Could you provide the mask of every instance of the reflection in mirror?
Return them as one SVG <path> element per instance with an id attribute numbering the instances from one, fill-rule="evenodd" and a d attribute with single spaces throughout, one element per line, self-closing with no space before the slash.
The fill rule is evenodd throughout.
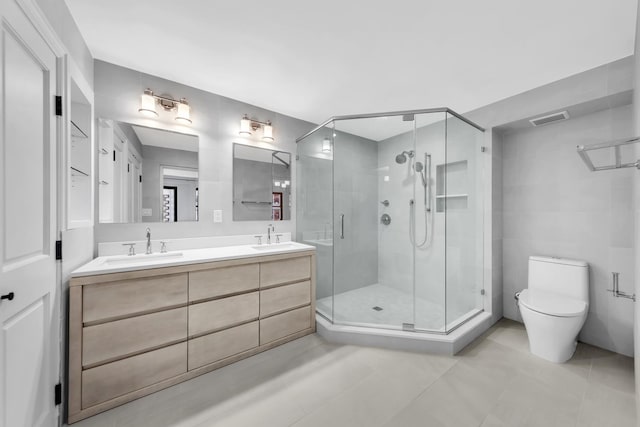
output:
<path id="1" fill-rule="evenodd" d="M 286 152 L 270 150 L 241 144 L 234 144 L 233 151 L 233 221 L 254 220 L 289 220 L 291 216 L 291 154 Z"/>
<path id="2" fill-rule="evenodd" d="M 198 221 L 198 185 L 199 181 L 198 160 L 198 136 L 190 135 L 157 129 L 106 119 L 98 119 L 99 191 L 99 222 L 105 223 L 161 222 Z"/>

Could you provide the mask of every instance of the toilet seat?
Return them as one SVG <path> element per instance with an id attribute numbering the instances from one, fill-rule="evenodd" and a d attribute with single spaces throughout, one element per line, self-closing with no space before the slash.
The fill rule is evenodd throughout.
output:
<path id="1" fill-rule="evenodd" d="M 523 306 L 531 310 L 541 314 L 559 317 L 573 317 L 582 316 L 585 312 L 587 308 L 586 302 L 576 299 L 552 293 L 537 290 L 525 289 L 519 295 L 518 301 Z"/>

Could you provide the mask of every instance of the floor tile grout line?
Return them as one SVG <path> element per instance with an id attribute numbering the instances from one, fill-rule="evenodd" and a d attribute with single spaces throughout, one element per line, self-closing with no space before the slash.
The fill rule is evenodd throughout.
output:
<path id="1" fill-rule="evenodd" d="M 444 371 L 433 381 L 429 384 L 419 393 L 412 399 L 408 401 L 406 405 L 402 406 L 391 418 L 392 419 L 397 415 L 404 411 L 407 408 L 417 400 L 433 386 L 437 382 L 445 375 L 455 366 L 459 363 L 460 358 L 455 358 L 455 356 L 450 356 L 454 359 L 454 363 Z M 388 425 L 388 421 L 382 425 L 384 426 Z"/>
<path id="2" fill-rule="evenodd" d="M 591 357 L 589 362 L 589 371 L 586 380 L 585 388 L 582 394 L 582 399 L 579 407 L 575 425 L 577 426 L 577 424 L 580 419 L 581 414 L 582 414 L 586 396 L 588 389 L 590 386 L 591 381 L 590 381 L 593 369 L 593 357 Z"/>
<path id="3" fill-rule="evenodd" d="M 301 417 L 296 420 L 291 424 L 288 425 L 288 427 L 291 427 L 305 418 L 319 410 L 324 406 L 330 402 L 334 401 L 337 397 L 348 391 L 353 389 L 375 374 L 377 371 L 376 369 L 372 368 L 371 372 L 365 376 L 360 380 L 336 394 L 333 395 L 328 399 L 321 404 L 315 407 L 310 411 L 306 413 Z M 362 348 L 358 348 L 358 352 L 362 351 Z"/>

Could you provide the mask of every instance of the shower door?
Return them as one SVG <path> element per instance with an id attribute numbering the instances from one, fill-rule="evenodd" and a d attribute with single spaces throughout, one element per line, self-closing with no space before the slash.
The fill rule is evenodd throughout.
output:
<path id="1" fill-rule="evenodd" d="M 447 162 L 446 140 L 446 112 L 415 114 L 416 132 L 416 155 L 425 165 L 425 182 L 418 178 L 415 195 L 416 199 L 412 219 L 415 256 L 414 286 L 415 292 L 415 328 L 422 331 L 445 332 L 447 279 L 446 275 L 447 255 L 446 247 L 447 237 L 446 228 L 447 220 L 445 191 L 446 187 L 442 171 Z"/>
<path id="2" fill-rule="evenodd" d="M 409 236 L 409 205 L 415 190 L 413 166 L 415 158 L 410 153 L 415 153 L 414 122 L 412 117 L 391 116 L 336 120 L 333 141 L 333 174 L 334 178 L 333 217 L 334 226 L 333 267 L 334 296 L 333 305 L 334 323 L 400 329 L 414 324 L 414 252 Z M 403 152 L 404 163 L 396 163 L 396 157 Z"/>

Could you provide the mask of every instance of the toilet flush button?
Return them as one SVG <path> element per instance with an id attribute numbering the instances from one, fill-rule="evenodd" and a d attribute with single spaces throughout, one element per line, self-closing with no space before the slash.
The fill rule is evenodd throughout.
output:
<path id="1" fill-rule="evenodd" d="M 222 223 L 222 210 L 214 210 L 214 223 Z"/>

